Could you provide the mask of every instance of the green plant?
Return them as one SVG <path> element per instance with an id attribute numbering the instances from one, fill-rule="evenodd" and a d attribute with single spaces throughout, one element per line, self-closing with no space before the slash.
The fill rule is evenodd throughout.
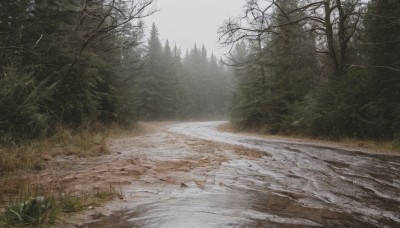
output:
<path id="1" fill-rule="evenodd" d="M 37 81 L 22 65 L 19 61 L 10 61 L 10 63 L 3 68 L 3 74 L 0 74 L 0 110 L 2 110 L 0 113 L 0 143 L 5 144 L 11 144 L 26 139 L 36 138 L 39 136 L 44 136 L 49 127 L 48 117 L 43 110 L 43 103 L 48 101 L 56 89 L 57 87 L 57 83 L 50 84 L 45 80 L 41 82 Z"/>
<path id="2" fill-rule="evenodd" d="M 7 206 L 2 219 L 4 224 L 11 226 L 37 226 L 45 224 L 50 224 L 54 222 L 58 213 L 58 209 L 56 203 L 51 199 L 47 199 L 43 197 L 37 197 L 35 198 L 31 198 L 20 203 L 15 204 L 10 206 Z"/>
<path id="3" fill-rule="evenodd" d="M 83 200 L 78 197 L 73 195 L 73 194 L 69 192 L 61 195 L 61 196 L 58 200 L 58 202 L 60 209 L 63 213 L 70 213 L 82 211 L 85 209 L 85 206 L 82 201 Z"/>

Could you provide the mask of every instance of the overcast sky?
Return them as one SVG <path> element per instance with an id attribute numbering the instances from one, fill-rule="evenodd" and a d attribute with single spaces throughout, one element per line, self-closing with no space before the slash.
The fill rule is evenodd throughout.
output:
<path id="1" fill-rule="evenodd" d="M 228 49 L 221 49 L 221 46 L 217 43 L 218 38 L 217 31 L 218 27 L 222 25 L 224 20 L 228 19 L 229 17 L 239 15 L 246 0 L 157 0 L 156 4 L 159 11 L 145 20 L 147 27 L 146 33 L 148 34 L 152 23 L 154 22 L 158 28 L 160 37 L 163 43 L 168 39 L 172 47 L 176 42 L 176 45 L 182 48 L 183 55 L 187 48 L 191 49 L 196 41 L 199 47 L 204 44 L 209 53 L 213 52 L 217 55 L 222 56 Z"/>

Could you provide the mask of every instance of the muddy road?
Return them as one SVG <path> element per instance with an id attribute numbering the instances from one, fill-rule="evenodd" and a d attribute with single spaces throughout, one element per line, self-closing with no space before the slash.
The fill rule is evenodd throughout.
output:
<path id="1" fill-rule="evenodd" d="M 315 144 L 254 137 L 216 131 L 216 127 L 222 122 L 208 122 L 204 123 L 183 123 L 166 126 L 155 133 L 144 136 L 113 141 L 111 147 L 112 153 L 107 159 L 109 168 L 105 179 L 112 179 L 117 183 L 125 183 L 121 188 L 123 198 L 89 212 L 93 219 L 84 226 L 91 227 L 328 227 L 400 227 L 400 156 L 377 154 L 328 147 Z"/>

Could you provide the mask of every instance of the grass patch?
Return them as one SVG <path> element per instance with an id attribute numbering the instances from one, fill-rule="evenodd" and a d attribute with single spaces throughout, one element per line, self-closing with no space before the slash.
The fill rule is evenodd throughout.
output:
<path id="1" fill-rule="evenodd" d="M 59 205 L 61 212 L 66 213 L 71 213 L 83 211 L 86 209 L 86 206 L 80 196 L 71 192 L 66 192 L 68 193 L 62 193 L 58 199 Z"/>
<path id="2" fill-rule="evenodd" d="M 51 157 L 63 154 L 68 155 L 74 155 L 83 157 L 90 156 L 95 156 L 109 153 L 108 148 L 108 131 L 97 131 L 90 129 L 73 130 L 61 127 L 57 127 L 57 133 L 50 138 L 26 142 L 16 145 L 4 145 L 0 146 L 0 175 L 21 170 L 40 170 L 44 168 L 41 162 Z"/>
<path id="3" fill-rule="evenodd" d="M 104 155 L 109 153 L 109 139 L 116 138 L 130 137 L 148 134 L 155 131 L 166 123 L 138 123 L 135 129 L 124 129 L 115 125 L 106 127 L 96 124 L 75 130 L 59 126 L 55 129 L 56 133 L 51 137 L 39 140 L 23 142 L 17 145 L 14 144 L 0 145 L 0 227 L 39 226 L 50 225 L 65 214 L 78 212 L 99 206 L 117 197 L 122 197 L 121 190 L 116 189 L 112 186 L 107 186 L 100 188 L 96 188 L 89 192 L 80 192 L 70 191 L 57 180 L 56 176 L 50 180 L 35 180 L 29 179 L 27 173 L 33 170 L 39 171 L 46 168 L 46 162 L 59 155 L 72 155 L 80 157 L 87 157 Z"/>
<path id="4" fill-rule="evenodd" d="M 105 127 L 101 125 L 95 125 L 75 130 L 59 126 L 55 129 L 56 133 L 51 137 L 33 141 L 26 141 L 16 145 L 14 144 L 0 145 L 0 227 L 27 226 L 39 226 L 55 223 L 55 218 L 59 218 L 65 214 L 78 212 L 99 206 L 117 197 L 122 197 L 121 191 L 111 186 L 107 186 L 93 189 L 89 192 L 82 192 L 68 191 L 66 186 L 61 184 L 56 175 L 48 180 L 33 180 L 28 173 L 34 171 L 38 171 L 46 169 L 46 165 L 51 164 L 47 162 L 59 155 L 71 155 L 79 157 L 90 157 L 103 155 L 109 153 L 109 141 L 113 138 L 133 137 L 150 133 L 158 129 L 161 123 L 138 123 L 135 129 L 124 129 L 115 125 Z"/>
<path id="5" fill-rule="evenodd" d="M 99 124 L 95 124 L 75 130 L 61 126 L 58 126 L 54 135 L 48 138 L 32 141 L 27 141 L 16 145 L 14 144 L 0 145 L 0 177 L 5 174 L 12 172 L 23 170 L 40 170 L 44 168 L 42 161 L 58 155 L 75 155 L 81 157 L 86 157 L 103 155 L 109 153 L 109 140 L 115 138 L 131 137 L 148 134 L 157 130 L 165 122 L 153 122 L 149 123 L 138 123 L 134 129 L 124 129 L 117 125 L 113 125 L 105 127 Z"/>
<path id="6" fill-rule="evenodd" d="M 30 198 L 14 204 L 5 207 L 5 211 L 1 219 L 4 226 L 12 226 L 16 227 L 31 226 L 40 226 L 46 224 L 54 224 L 58 214 L 57 202 L 53 199 L 46 198 L 42 197 L 38 197 L 34 198 Z"/>
<path id="7" fill-rule="evenodd" d="M 110 185 L 103 188 L 96 188 L 87 192 L 66 191 L 62 192 L 65 188 L 61 186 L 51 186 L 53 187 L 35 185 L 29 180 L 21 180 L 18 186 L 22 186 L 19 191 L 25 191 L 11 197 L 5 202 L 3 199 L 2 212 L 0 216 L 0 227 L 44 227 L 56 225 L 57 223 L 62 223 L 62 217 L 68 214 L 79 212 L 96 207 L 102 206 L 106 202 L 118 197 L 122 197 L 121 191 Z M 39 194 L 40 196 L 32 197 Z"/>
<path id="8" fill-rule="evenodd" d="M 121 190 L 115 188 L 114 186 L 110 185 L 111 186 L 106 186 L 102 188 L 96 188 L 89 192 L 74 192 L 70 191 L 70 192 L 63 193 L 59 196 L 57 201 L 61 212 L 66 213 L 71 213 L 78 212 L 93 208 L 93 207 L 97 207 L 101 206 L 105 203 L 116 198 L 121 198 L 122 194 Z"/>
<path id="9" fill-rule="evenodd" d="M 94 189 L 94 193 L 91 198 L 90 196 L 87 202 L 88 205 L 97 206 L 99 206 L 106 202 L 111 200 L 117 197 L 120 198 L 122 198 L 122 191 L 119 189 L 117 189 L 113 186 L 111 185 L 107 187 Z"/>

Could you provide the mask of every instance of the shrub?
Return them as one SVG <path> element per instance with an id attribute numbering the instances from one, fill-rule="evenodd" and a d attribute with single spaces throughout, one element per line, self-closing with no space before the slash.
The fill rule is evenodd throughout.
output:
<path id="1" fill-rule="evenodd" d="M 39 83 L 16 62 L 11 62 L 4 70 L 3 75 L 0 75 L 0 143 L 7 143 L 17 141 L 23 139 L 35 138 L 45 134 L 49 126 L 48 121 L 48 117 L 42 110 L 41 106 L 46 100 L 50 99 L 51 95 L 56 88 L 56 84 L 52 84 L 51 86 L 46 86 L 46 81 Z"/>
<path id="2" fill-rule="evenodd" d="M 3 216 L 3 220 L 5 224 L 16 226 L 37 226 L 45 224 L 53 223 L 55 221 L 58 210 L 53 200 L 47 199 L 43 197 L 37 197 L 35 198 L 31 198 L 22 202 L 6 207 L 6 210 Z"/>

